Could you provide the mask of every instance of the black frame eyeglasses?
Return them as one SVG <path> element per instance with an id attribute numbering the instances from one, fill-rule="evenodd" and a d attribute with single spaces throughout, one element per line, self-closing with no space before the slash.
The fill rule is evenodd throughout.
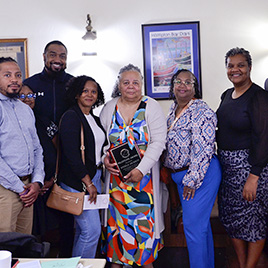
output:
<path id="1" fill-rule="evenodd" d="M 28 94 L 21 94 L 17 97 L 21 100 L 23 100 L 27 98 L 30 99 L 36 99 L 36 93 L 30 93 Z"/>

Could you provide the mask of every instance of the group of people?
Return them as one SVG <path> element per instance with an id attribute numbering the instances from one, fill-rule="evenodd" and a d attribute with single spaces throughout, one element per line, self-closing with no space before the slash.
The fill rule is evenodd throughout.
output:
<path id="1" fill-rule="evenodd" d="M 160 178 L 160 167 L 166 167 L 176 185 L 183 211 L 183 224 L 188 249 L 191 268 L 214 268 L 214 247 L 210 221 L 210 214 L 218 193 L 220 219 L 233 243 L 241 268 L 252 268 L 256 266 L 264 245 L 267 230 L 268 194 L 268 93 L 251 81 L 250 74 L 252 62 L 249 52 L 242 48 L 234 48 L 227 52 L 225 60 L 227 75 L 233 86 L 222 94 L 220 106 L 215 113 L 201 98 L 197 79 L 191 71 L 184 69 L 178 70 L 170 80 L 170 97 L 173 101 L 166 119 L 158 102 L 142 93 L 143 78 L 139 67 L 129 64 L 120 69 L 110 101 L 105 103 L 104 94 L 99 83 L 89 76 L 72 77 L 64 71 L 66 67 L 67 49 L 60 41 L 52 41 L 44 48 L 44 71 L 27 79 L 22 84 L 22 76 L 18 64 L 11 58 L 0 58 L 0 213 L 5 216 L 0 218 L 0 232 L 13 231 L 31 233 L 33 224 L 33 233 L 41 235 L 58 224 L 62 245 L 68 245 L 72 253 L 64 252 L 61 257 L 76 256 L 95 258 L 101 231 L 100 214 L 98 210 L 85 210 L 78 216 L 58 212 L 46 207 L 46 201 L 53 184 L 56 165 L 57 149 L 61 152 L 59 167 L 58 182 L 63 189 L 72 192 L 87 191 L 90 202 L 96 202 L 98 192 L 109 193 L 109 206 L 103 216 L 103 224 L 106 228 L 105 251 L 112 268 L 135 264 L 144 267 L 152 267 L 163 244 L 164 216 L 168 195 L 166 185 Z M 125 143 L 131 151 L 135 146 L 141 158 L 138 164 L 123 177 L 109 150 Z M 85 160 L 81 154 L 81 127 L 85 148 Z M 104 104 L 99 117 L 94 115 L 93 109 Z M 24 105 L 18 99 L 29 105 Z"/>

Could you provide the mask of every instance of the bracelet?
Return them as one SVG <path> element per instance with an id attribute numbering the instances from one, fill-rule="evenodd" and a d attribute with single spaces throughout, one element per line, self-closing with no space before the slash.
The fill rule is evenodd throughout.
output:
<path id="1" fill-rule="evenodd" d="M 94 184 L 92 181 L 90 184 L 85 187 L 87 188 L 91 188 L 89 187 L 94 186 Z"/>

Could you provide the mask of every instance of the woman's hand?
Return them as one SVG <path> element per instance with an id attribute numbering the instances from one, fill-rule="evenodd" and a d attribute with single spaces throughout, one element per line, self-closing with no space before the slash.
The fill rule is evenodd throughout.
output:
<path id="1" fill-rule="evenodd" d="M 56 178 L 52 177 L 49 181 L 44 181 L 44 184 L 40 191 L 40 195 L 44 195 L 50 188 L 54 183 L 54 179 Z"/>
<path id="2" fill-rule="evenodd" d="M 243 193 L 243 198 L 248 201 L 254 201 L 256 198 L 256 194 L 257 190 L 258 182 L 259 177 L 255 175 L 250 173 L 244 186 Z"/>
<path id="3" fill-rule="evenodd" d="M 139 169 L 135 168 L 129 172 L 125 177 L 124 175 L 125 182 L 128 182 L 137 183 L 141 181 L 143 177 L 143 175 Z"/>
<path id="4" fill-rule="evenodd" d="M 105 167 L 110 173 L 114 175 L 119 176 L 119 172 L 117 168 L 117 164 L 116 163 L 111 161 L 112 160 L 109 152 L 108 151 L 104 159 L 104 163 Z"/>
<path id="5" fill-rule="evenodd" d="M 183 192 L 182 196 L 183 194 L 183 199 L 184 201 L 186 198 L 187 202 L 190 198 L 193 199 L 195 194 L 195 189 L 189 188 L 191 187 L 184 186 Z"/>
<path id="6" fill-rule="evenodd" d="M 97 190 L 93 183 L 92 183 L 87 186 L 86 187 L 87 190 L 89 194 L 89 199 L 87 199 L 91 202 L 90 203 L 94 202 L 94 204 L 96 203 L 97 195 Z"/>

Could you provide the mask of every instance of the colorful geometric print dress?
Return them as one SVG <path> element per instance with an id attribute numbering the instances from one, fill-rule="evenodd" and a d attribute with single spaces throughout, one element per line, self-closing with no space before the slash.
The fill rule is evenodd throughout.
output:
<path id="1" fill-rule="evenodd" d="M 109 262 L 131 265 L 135 263 L 140 266 L 152 263 L 157 257 L 158 251 L 162 246 L 160 239 L 155 239 L 154 224 L 155 220 L 153 198 L 153 188 L 151 174 L 147 173 L 139 183 L 123 183 L 118 176 L 111 175 L 109 188 L 110 200 L 108 212 L 107 233 L 107 258 Z M 119 111 L 117 105 L 112 118 L 112 126 L 109 134 L 109 138 L 112 148 L 127 141 L 132 149 L 136 141 L 142 156 L 144 153 L 148 143 L 148 132 L 145 119 L 145 111 L 147 98 L 143 97 L 141 102 L 129 126 L 126 125 Z"/>

